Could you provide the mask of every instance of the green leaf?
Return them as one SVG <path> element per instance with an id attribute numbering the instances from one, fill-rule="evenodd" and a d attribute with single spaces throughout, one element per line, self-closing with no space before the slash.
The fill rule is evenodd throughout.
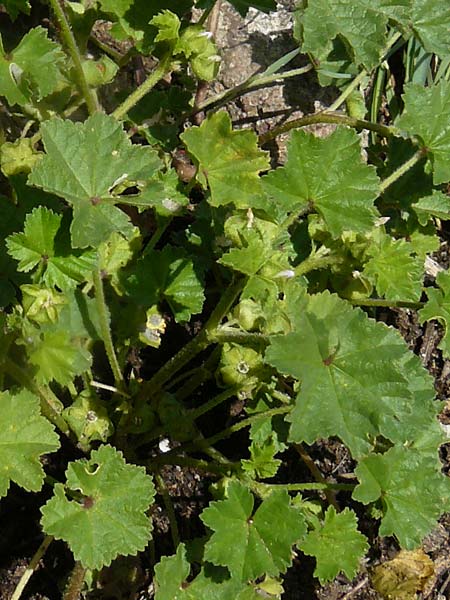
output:
<path id="1" fill-rule="evenodd" d="M 424 87 L 418 84 L 411 83 L 405 86 L 404 100 L 405 108 L 396 125 L 410 135 L 414 135 L 419 137 L 423 148 L 427 149 L 427 155 L 430 159 L 433 167 L 433 180 L 436 185 L 449 182 L 450 160 L 450 81 L 441 80 L 438 84 L 428 87 Z"/>
<path id="2" fill-rule="evenodd" d="M 226 112 L 221 111 L 209 116 L 200 127 L 193 127 L 187 130 L 180 136 L 199 167 L 197 177 L 203 188 L 209 186 L 211 193 L 210 204 L 218 206 L 234 203 L 237 208 L 246 208 L 261 204 L 261 193 L 259 173 L 269 167 L 268 154 L 258 149 L 256 133 L 249 131 L 232 131 L 230 118 Z"/>
<path id="3" fill-rule="evenodd" d="M 372 2 L 348 0 L 309 0 L 302 19 L 303 33 L 302 52 L 311 53 L 321 58 L 326 58 L 332 49 L 332 41 L 338 37 L 343 38 L 349 47 L 356 63 L 370 69 L 378 63 L 381 51 L 385 43 L 386 33 L 387 17 L 377 10 L 379 1 Z"/>
<path id="4" fill-rule="evenodd" d="M 177 322 L 189 320 L 192 314 L 198 314 L 202 310 L 204 299 L 203 286 L 198 272 L 198 268 L 182 249 L 167 245 L 162 250 L 153 251 L 137 262 L 135 269 L 125 282 L 125 286 L 128 292 L 138 304 L 150 308 L 162 299 L 166 300 L 174 314 Z"/>
<path id="5" fill-rule="evenodd" d="M 367 504 L 381 498 L 384 510 L 384 515 L 381 522 L 379 534 L 383 536 L 395 535 L 403 548 L 411 550 L 419 546 L 426 535 L 431 532 L 442 513 L 450 509 L 450 480 L 440 472 L 441 466 L 437 456 L 431 456 L 413 448 L 403 447 L 393 447 L 384 454 L 374 454 L 362 459 L 355 471 L 360 483 L 353 492 L 353 499 Z"/>
<path id="6" fill-rule="evenodd" d="M 213 502 L 203 512 L 200 519 L 214 531 L 205 548 L 205 559 L 217 565 L 226 566 L 233 577 L 243 582 L 255 579 L 265 574 L 274 575 L 284 572 L 291 563 L 291 547 L 306 533 L 306 526 L 300 513 L 290 506 L 289 497 L 285 490 L 277 490 L 264 500 L 253 515 L 254 500 L 252 495 L 243 485 L 233 480 L 228 487 L 228 497 L 224 500 Z"/>
<path id="7" fill-rule="evenodd" d="M 377 64 L 381 56 L 381 52 L 387 42 L 387 27 L 388 18 L 396 22 L 401 29 L 418 37 L 426 51 L 444 56 L 449 54 L 450 48 L 448 33 L 450 22 L 450 10 L 447 3 L 435 0 L 360 0 L 309 0 L 305 9 L 300 4 L 301 26 L 303 30 L 303 40 L 302 51 L 312 53 L 323 62 L 331 57 L 337 42 L 343 40 L 350 56 L 357 65 L 363 65 L 369 70 Z"/>
<path id="8" fill-rule="evenodd" d="M 15 20 L 20 12 L 22 12 L 28 15 L 30 14 L 30 9 L 31 9 L 29 0 L 3 0 L 3 4 L 6 10 L 13 20 Z"/>
<path id="9" fill-rule="evenodd" d="M 39 399 L 27 390 L 22 390 L 17 393 L 13 393 L 6 391 L 0 393 L 0 497 L 6 496 L 11 480 L 28 491 L 38 492 L 42 487 L 45 474 L 40 461 L 40 456 L 55 451 L 59 448 L 59 439 L 52 424 L 40 414 L 40 406 Z"/>
<path id="10" fill-rule="evenodd" d="M 286 212 L 310 208 L 316 210 L 324 219 L 328 229 L 334 237 L 338 237 L 345 231 L 365 232 L 372 228 L 378 213 L 373 204 L 379 193 L 379 181 L 373 167 L 362 162 L 360 140 L 355 132 L 347 128 L 339 127 L 332 134 L 325 138 L 317 138 L 312 134 L 301 131 L 293 131 L 288 148 L 288 158 L 285 167 L 280 167 L 262 179 L 264 188 Z"/>
<path id="11" fill-rule="evenodd" d="M 156 152 L 149 147 L 132 145 L 121 126 L 113 117 L 98 112 L 81 124 L 56 118 L 46 121 L 41 125 L 42 138 L 47 153 L 33 170 L 27 182 L 63 198 L 73 205 L 73 221 L 71 227 L 72 245 L 77 248 L 94 247 L 108 239 L 112 232 L 119 232 L 127 238 L 132 236 L 134 229 L 127 215 L 113 204 L 121 203 L 121 195 L 114 195 L 114 188 L 122 181 L 136 181 L 150 179 L 161 165 Z"/>
<path id="12" fill-rule="evenodd" d="M 75 254 L 70 254 L 71 250 L 67 243 L 56 243 L 56 236 L 60 230 L 62 217 L 42 206 L 35 209 L 26 216 L 23 233 L 18 233 L 8 236 L 6 242 L 9 254 L 19 262 L 18 271 L 28 272 L 39 265 L 43 272 L 41 276 L 43 282 L 49 286 L 57 286 L 63 290 L 73 288 L 79 283 L 89 280 L 97 258 L 95 251 L 86 252 Z"/>
<path id="13" fill-rule="evenodd" d="M 5 142 L 0 147 L 0 154 L 1 170 L 6 177 L 20 173 L 29 173 L 33 167 L 40 158 L 42 153 L 36 151 L 30 138 L 21 138 L 13 142 Z"/>
<path id="14" fill-rule="evenodd" d="M 263 444 L 258 444 L 254 442 L 250 445 L 250 460 L 241 459 L 242 468 L 253 477 L 262 479 L 266 478 L 270 478 L 275 476 L 282 461 L 274 457 L 278 451 L 277 443 L 273 439 L 273 433 L 271 439 L 267 439 Z"/>
<path id="15" fill-rule="evenodd" d="M 419 39 L 425 50 L 430 53 L 435 53 L 444 57 L 450 54 L 450 40 L 448 35 L 450 24 L 450 7 L 447 2 L 442 2 L 439 0 L 409 0 L 411 4 L 411 9 L 407 9 L 405 19 L 402 23 L 406 24 L 412 28 L 413 32 Z M 397 9 L 394 5 L 392 9 L 394 20 Z"/>
<path id="16" fill-rule="evenodd" d="M 54 91 L 58 84 L 60 77 L 59 69 L 63 67 L 64 61 L 64 55 L 59 46 L 47 38 L 47 31 L 41 27 L 36 27 L 25 34 L 19 44 L 13 51 L 6 53 L 0 40 L 0 95 L 5 96 L 10 105 L 18 104 L 22 106 L 32 101 L 33 96 L 36 100 L 40 100 Z"/>
<path id="17" fill-rule="evenodd" d="M 360 561 L 369 548 L 366 537 L 358 531 L 356 515 L 352 510 L 346 508 L 337 514 L 333 506 L 329 506 L 326 512 L 324 522 L 316 529 L 310 531 L 299 546 L 304 553 L 316 557 L 317 565 L 313 575 L 318 577 L 321 584 L 334 579 L 341 571 L 351 580 L 357 573 Z"/>
<path id="18" fill-rule="evenodd" d="M 254 589 L 241 583 L 234 578 L 222 580 L 207 576 L 204 569 L 192 580 L 188 581 L 190 566 L 186 558 L 186 552 L 185 545 L 181 543 L 178 547 L 175 555 L 162 557 L 160 561 L 155 567 L 155 581 L 156 591 L 155 600 L 259 600 L 256 595 L 246 596 L 240 596 L 244 592 L 250 591 Z"/>
<path id="19" fill-rule="evenodd" d="M 155 37 L 155 42 L 160 42 L 165 41 L 175 44 L 179 38 L 180 20 L 177 15 L 176 15 L 169 10 L 163 10 L 163 11 L 151 19 L 150 23 L 158 29 L 158 33 Z"/>
<path id="20" fill-rule="evenodd" d="M 364 266 L 363 274 L 375 285 L 379 295 L 393 301 L 399 300 L 416 302 L 420 300 L 424 275 L 424 262 L 422 258 L 414 255 L 412 244 L 402 239 L 394 240 L 390 235 L 383 235 L 380 240 L 371 244 L 366 252 L 370 258 Z"/>
<path id="21" fill-rule="evenodd" d="M 145 514 L 152 502 L 155 494 L 153 482 L 142 467 L 126 464 L 121 452 L 108 445 L 104 445 L 91 453 L 91 458 L 78 460 L 70 463 L 66 472 L 67 481 L 65 485 L 57 483 L 54 488 L 54 495 L 41 510 L 42 514 L 41 524 L 45 532 L 67 542 L 75 557 L 85 568 L 98 569 L 108 565 L 119 555 L 134 555 L 143 550 L 151 536 L 151 519 Z"/>
<path id="22" fill-rule="evenodd" d="M 430 287 L 425 288 L 425 292 L 428 297 L 427 303 L 419 312 L 419 317 L 421 324 L 427 321 L 435 319 L 439 321 L 445 327 L 445 334 L 437 347 L 443 351 L 444 358 L 450 358 L 450 334 L 449 330 L 450 320 L 450 273 L 446 271 L 438 273 L 436 280 L 440 290 Z"/>
<path id="23" fill-rule="evenodd" d="M 397 332 L 368 318 L 363 311 L 354 308 L 336 296 L 327 292 L 308 297 L 308 303 L 304 308 L 294 301 L 292 309 L 295 321 L 295 331 L 286 335 L 273 336 L 265 360 L 283 373 L 301 380 L 301 387 L 294 407 L 287 419 L 291 422 L 290 441 L 313 443 L 316 439 L 336 435 L 347 445 L 354 457 L 362 456 L 370 450 L 377 435 L 382 434 L 396 442 L 400 434 L 397 424 L 399 419 L 417 435 L 413 406 L 421 406 L 426 400 L 428 408 L 433 397 L 432 383 L 425 379 L 419 386 L 422 391 L 416 394 L 408 379 L 410 374 L 420 378 L 421 369 L 417 362 L 406 365 L 406 359 L 411 357 L 403 340 Z"/>
<path id="24" fill-rule="evenodd" d="M 33 345 L 33 347 L 28 351 L 30 363 L 38 368 L 36 378 L 39 383 L 47 384 L 54 380 L 63 385 L 68 385 L 76 375 L 80 375 L 88 370 L 91 365 L 91 356 L 89 352 L 71 339 L 65 330 L 59 328 L 55 330 L 45 331 Z"/>
<path id="25" fill-rule="evenodd" d="M 419 221 L 421 225 L 426 225 L 430 218 L 434 217 L 443 220 L 450 220 L 450 197 L 440 191 L 434 190 L 431 195 L 420 198 L 416 203 L 412 204 L 412 207 L 417 215 Z"/>

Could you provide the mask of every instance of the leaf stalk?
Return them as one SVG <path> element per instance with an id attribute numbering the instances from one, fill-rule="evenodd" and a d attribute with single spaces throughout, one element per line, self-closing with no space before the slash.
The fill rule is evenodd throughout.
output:
<path id="1" fill-rule="evenodd" d="M 94 91 L 88 85 L 83 69 L 80 52 L 63 7 L 63 0 L 49 0 L 50 4 L 58 22 L 63 40 L 70 56 L 73 62 L 80 92 L 84 99 L 89 113 L 91 115 L 99 110 L 98 102 Z"/>
<path id="2" fill-rule="evenodd" d="M 119 390 L 123 390 L 124 386 L 124 380 L 118 361 L 114 347 L 110 328 L 109 317 L 109 312 L 106 303 L 104 293 L 103 283 L 99 267 L 93 270 L 93 280 L 95 292 L 95 299 L 99 318 L 101 335 L 103 340 L 108 360 L 114 377 L 115 385 Z"/>
<path id="3" fill-rule="evenodd" d="M 162 57 L 159 63 L 153 71 L 149 75 L 146 80 L 117 107 L 112 113 L 113 117 L 119 120 L 125 117 L 129 110 L 135 106 L 145 95 L 149 93 L 158 82 L 170 71 L 172 58 L 172 50 Z"/>

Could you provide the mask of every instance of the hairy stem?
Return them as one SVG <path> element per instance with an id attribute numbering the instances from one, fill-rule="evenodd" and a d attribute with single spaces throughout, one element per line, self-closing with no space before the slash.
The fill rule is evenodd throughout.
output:
<path id="1" fill-rule="evenodd" d="M 83 70 L 81 56 L 74 36 L 63 8 L 63 0 L 49 0 L 50 4 L 58 22 L 60 29 L 62 38 L 70 56 L 73 62 L 80 92 L 84 99 L 90 116 L 99 109 L 98 102 L 94 91 L 89 87 Z"/>
<path id="2" fill-rule="evenodd" d="M 326 110 L 326 112 L 331 112 L 337 110 L 345 101 L 354 90 L 355 90 L 368 74 L 366 70 L 362 70 L 348 86 L 344 90 L 340 95 Z M 401 37 L 402 34 L 400 32 L 396 32 L 389 41 L 383 53 L 383 57 L 380 64 L 388 57 L 392 49 L 392 48 Z"/>
<path id="3" fill-rule="evenodd" d="M 143 384 L 143 393 L 147 393 L 154 394 L 184 366 L 211 343 L 210 336 L 215 330 L 223 318 L 227 313 L 245 284 L 245 279 L 240 279 L 229 287 L 225 292 L 200 333 L 183 347 L 180 351 L 167 361 L 151 379 Z"/>
<path id="4" fill-rule="evenodd" d="M 159 63 L 152 73 L 150 73 L 146 80 L 113 111 L 112 116 L 118 119 L 122 119 L 130 109 L 134 107 L 146 94 L 150 92 L 155 85 L 170 71 L 172 58 L 172 53 L 171 51 L 162 57 Z"/>
<path id="5" fill-rule="evenodd" d="M 289 131 L 295 129 L 318 123 L 330 123 L 346 125 L 358 129 L 365 129 L 377 132 L 384 137 L 391 137 L 397 134 L 397 129 L 369 121 L 352 117 L 339 113 L 320 112 L 295 119 L 275 128 L 259 137 L 259 144 L 263 145 L 280 135 Z"/>
<path id="6" fill-rule="evenodd" d="M 313 66 L 310 64 L 303 67 L 269 75 L 265 75 L 264 73 L 252 75 L 243 82 L 232 88 L 224 91 L 207 99 L 196 106 L 193 112 L 202 111 L 212 106 L 218 108 L 240 96 L 245 94 L 257 88 L 269 85 L 272 83 L 280 82 L 286 79 L 305 74 L 313 69 Z"/>
<path id="7" fill-rule="evenodd" d="M 33 556 L 28 566 L 19 581 L 10 599 L 11 600 L 19 600 L 29 580 L 38 566 L 41 559 L 44 555 L 47 549 L 53 540 L 53 536 L 47 535 L 42 542 L 38 549 Z"/>
<path id="8" fill-rule="evenodd" d="M 366 299 L 358 299 L 348 300 L 353 306 L 372 307 L 401 308 L 419 309 L 425 306 L 425 302 L 417 302 L 396 300 L 390 300 L 374 298 L 368 298 Z"/>
<path id="9" fill-rule="evenodd" d="M 73 569 L 71 574 L 67 585 L 63 595 L 63 600 L 79 600 L 81 593 L 86 573 L 86 568 L 83 567 L 79 561 L 77 561 Z"/>
<path id="10" fill-rule="evenodd" d="M 115 351 L 112 339 L 109 320 L 109 312 L 106 303 L 104 293 L 103 283 L 100 271 L 97 267 L 93 272 L 93 278 L 95 293 L 95 297 L 99 320 L 102 339 L 103 340 L 107 356 L 113 375 L 116 387 L 121 391 L 124 387 L 124 380 Z"/>
<path id="11" fill-rule="evenodd" d="M 149 469 L 153 470 L 155 466 L 170 465 L 176 465 L 184 467 L 190 467 L 221 476 L 230 476 L 233 472 L 239 468 L 240 464 L 230 462 L 222 463 L 209 462 L 205 460 L 182 456 L 162 454 L 159 456 L 152 459 L 148 464 Z"/>
<path id="12" fill-rule="evenodd" d="M 219 432 L 213 436 L 184 445 L 179 446 L 167 455 L 178 453 L 181 451 L 185 452 L 203 450 L 214 445 L 216 443 L 221 440 L 229 437 L 240 430 L 250 426 L 255 422 L 280 414 L 285 414 L 291 411 L 292 406 L 283 406 L 259 413 L 257 413 Z"/>
<path id="13" fill-rule="evenodd" d="M 427 152 L 426 148 L 421 148 L 408 160 L 381 182 L 380 187 L 381 193 L 382 193 L 395 182 L 399 179 L 406 173 L 425 156 Z"/>
<path id="14" fill-rule="evenodd" d="M 190 411 L 190 419 L 195 420 L 206 413 L 212 410 L 230 398 L 236 395 L 239 389 L 238 387 L 232 387 L 220 393 L 212 398 L 204 404 Z"/>
<path id="15" fill-rule="evenodd" d="M 326 483 L 306 483 L 284 484 L 277 484 L 256 482 L 252 482 L 251 487 L 257 494 L 265 497 L 268 489 L 284 489 L 288 491 L 303 491 L 308 490 L 315 491 L 313 490 L 322 491 L 330 490 L 343 491 L 353 491 L 356 485 L 352 484 Z"/>

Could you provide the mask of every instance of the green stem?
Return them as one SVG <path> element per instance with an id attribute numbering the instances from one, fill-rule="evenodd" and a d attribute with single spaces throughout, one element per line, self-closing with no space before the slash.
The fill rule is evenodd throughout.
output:
<path id="1" fill-rule="evenodd" d="M 362 70 L 355 78 L 345 89 L 340 95 L 326 110 L 326 112 L 331 112 L 337 110 L 345 101 L 348 97 L 358 86 L 364 79 L 368 74 L 366 70 Z M 383 52 L 383 57 L 380 63 L 382 63 L 389 55 L 392 48 L 401 37 L 402 35 L 400 32 L 396 32 L 391 38 L 388 42 L 386 47 Z"/>
<path id="2" fill-rule="evenodd" d="M 357 487 L 353 484 L 325 483 L 312 482 L 308 483 L 282 484 L 277 484 L 256 482 L 252 482 L 251 485 L 252 489 L 259 495 L 266 495 L 268 489 L 283 489 L 294 492 L 299 491 L 315 490 L 320 491 L 332 490 L 353 491 Z"/>
<path id="3" fill-rule="evenodd" d="M 76 561 L 75 565 L 71 574 L 67 585 L 63 595 L 63 600 L 79 600 L 81 593 L 86 573 L 86 568 L 83 567 L 79 561 Z"/>
<path id="4" fill-rule="evenodd" d="M 210 341 L 221 344 L 226 343 L 234 343 L 259 347 L 268 345 L 269 341 L 268 336 L 258 333 L 249 333 L 237 330 L 230 327 L 226 328 L 223 327 L 218 329 L 210 335 Z"/>
<path id="5" fill-rule="evenodd" d="M 266 419 L 279 414 L 285 414 L 291 411 L 292 407 L 290 406 L 283 406 L 259 413 L 257 413 L 225 429 L 213 436 L 184 445 L 182 445 L 171 451 L 167 455 L 178 453 L 181 451 L 185 452 L 203 450 L 213 445 L 219 441 L 229 437 L 233 434 L 245 428 L 262 419 Z"/>
<path id="6" fill-rule="evenodd" d="M 53 536 L 47 535 L 42 542 L 38 549 L 33 556 L 28 566 L 25 571 L 22 575 L 10 599 L 11 600 L 19 600 L 29 580 L 38 566 L 40 561 L 44 555 L 47 549 L 53 540 Z"/>
<path id="7" fill-rule="evenodd" d="M 146 80 L 113 111 L 112 116 L 117 119 L 121 119 L 126 115 L 128 111 L 136 105 L 170 70 L 172 58 L 172 50 L 162 57 L 159 63 L 152 73 L 150 73 Z"/>
<path id="8" fill-rule="evenodd" d="M 93 280 L 95 292 L 95 297 L 101 333 L 109 363 L 114 377 L 115 385 L 119 390 L 123 390 L 124 386 L 124 380 L 117 358 L 113 344 L 110 327 L 109 312 L 106 303 L 104 293 L 103 283 L 100 271 L 97 267 L 93 272 Z"/>
<path id="9" fill-rule="evenodd" d="M 149 241 L 143 250 L 142 257 L 148 255 L 154 248 L 159 241 L 169 225 L 172 221 L 172 217 L 161 217 L 156 229 L 152 235 Z"/>
<path id="10" fill-rule="evenodd" d="M 163 454 L 149 461 L 148 466 L 149 470 L 154 470 L 154 466 L 171 465 L 176 465 L 184 467 L 189 467 L 216 474 L 220 476 L 229 476 L 239 468 L 240 464 L 238 463 L 227 462 L 218 464 L 201 459 L 197 459 L 189 457 L 173 455 L 169 456 Z"/>
<path id="11" fill-rule="evenodd" d="M 394 301 L 395 300 L 376 299 L 368 298 L 366 299 L 360 299 L 348 300 L 353 306 L 372 307 L 401 308 L 418 309 L 423 308 L 426 304 L 423 302 L 401 301 L 400 300 Z"/>
<path id="12" fill-rule="evenodd" d="M 83 70 L 81 56 L 74 36 L 63 8 L 63 0 L 49 0 L 50 4 L 58 22 L 63 40 L 67 48 L 69 54 L 73 62 L 80 92 L 85 100 L 88 111 L 90 115 L 99 110 L 97 99 L 93 91 L 88 84 Z"/>
<path id="13" fill-rule="evenodd" d="M 39 397 L 41 402 L 41 408 L 43 415 L 47 417 L 53 424 L 57 426 L 62 433 L 69 435 L 70 431 L 68 426 L 61 414 L 64 406 L 60 400 L 55 395 L 50 388 L 36 384 L 33 379 L 29 376 L 25 370 L 20 367 L 13 361 L 9 358 L 5 358 L 4 365 L 6 372 L 22 386 L 28 389 Z"/>
<path id="14" fill-rule="evenodd" d="M 245 284 L 245 278 L 242 278 L 228 288 L 225 292 L 200 333 L 183 347 L 180 351 L 167 361 L 161 369 L 149 380 L 142 385 L 142 393 L 153 395 L 159 391 L 164 384 L 168 381 L 184 366 L 211 343 L 210 337 L 218 326 L 223 318 L 227 313 Z"/>
<path id="15" fill-rule="evenodd" d="M 197 105 L 191 115 L 204 110 L 214 105 L 217 108 L 231 101 L 237 97 L 245 94 L 259 87 L 261 87 L 293 77 L 305 74 L 313 69 L 313 65 L 310 64 L 303 67 L 269 75 L 257 74 L 251 76 L 243 82 L 231 89 L 222 92 L 209 98 Z"/>
<path id="16" fill-rule="evenodd" d="M 390 127 L 369 121 L 348 116 L 341 113 L 335 113 L 322 112 L 314 114 L 308 115 L 288 122 L 280 126 L 275 128 L 259 137 L 259 144 L 263 145 L 280 135 L 294 129 L 303 127 L 314 124 L 323 123 L 332 123 L 345 125 L 359 129 L 365 129 L 373 131 L 384 137 L 391 137 L 397 134 L 398 130 L 394 127 Z"/>
<path id="17" fill-rule="evenodd" d="M 332 255 L 321 255 L 320 248 L 318 252 L 308 257 L 298 265 L 295 269 L 295 275 L 298 277 L 306 274 L 314 270 L 318 270 L 326 268 L 334 264 L 338 264 L 342 262 L 342 258 Z M 329 249 L 325 249 L 326 251 Z"/>
<path id="18" fill-rule="evenodd" d="M 239 387 L 232 387 L 220 393 L 211 399 L 201 406 L 190 411 L 189 415 L 192 420 L 196 420 L 201 416 L 210 411 L 230 398 L 236 395 L 239 390 Z"/>
<path id="19" fill-rule="evenodd" d="M 169 520 L 172 541 L 175 551 L 178 547 L 180 540 L 178 526 L 174 509 L 173 504 L 168 491 L 165 483 L 159 472 L 154 473 L 155 479 L 157 483 L 158 489 L 159 494 L 162 496 Z"/>
<path id="20" fill-rule="evenodd" d="M 395 182 L 399 179 L 425 156 L 427 152 L 427 148 L 421 148 L 408 160 L 381 182 L 380 187 L 381 194 L 382 193 Z"/>

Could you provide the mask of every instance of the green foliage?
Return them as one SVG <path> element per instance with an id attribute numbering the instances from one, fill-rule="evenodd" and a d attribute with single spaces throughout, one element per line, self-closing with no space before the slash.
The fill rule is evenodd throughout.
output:
<path id="1" fill-rule="evenodd" d="M 349 230 L 364 232 L 373 227 L 377 212 L 373 204 L 379 192 L 378 181 L 374 168 L 363 163 L 360 154 L 360 141 L 356 134 L 350 129 L 339 128 L 327 138 L 322 139 L 301 131 L 292 132 L 286 166 L 278 168 L 264 178 L 264 186 L 267 191 L 285 211 L 309 208 L 317 211 L 323 218 L 329 231 L 336 237 Z"/>
<path id="2" fill-rule="evenodd" d="M 17 47 L 9 53 L 5 51 L 0 36 L 0 95 L 5 97 L 10 105 L 18 104 L 24 106 L 33 99 L 40 100 L 53 92 L 56 88 L 60 74 L 60 70 L 64 65 L 64 55 L 56 43 L 48 39 L 46 31 L 41 27 L 37 27 L 25 35 Z"/>
<path id="3" fill-rule="evenodd" d="M 108 564 L 119 555 L 133 555 L 144 549 L 151 535 L 151 521 L 145 513 L 154 499 L 155 490 L 151 479 L 145 472 L 145 468 L 127 464 L 121 453 L 110 446 L 105 445 L 92 452 L 90 459 L 83 459 L 70 463 L 66 472 L 66 484 L 55 484 L 54 495 L 42 508 L 42 527 L 46 533 L 67 541 L 76 558 L 86 567 L 96 570 Z"/>
<path id="4" fill-rule="evenodd" d="M 446 232 L 441 223 L 449 219 L 450 127 L 449 40 L 450 8 L 445 0 L 313 0 L 297 3 L 295 35 L 320 80 L 343 88 L 331 111 L 326 109 L 271 129 L 258 138 L 253 130 L 235 128 L 224 104 L 255 87 L 299 74 L 298 68 L 280 73 L 299 52 L 297 48 L 234 89 L 202 99 L 205 86 L 217 77 L 221 56 L 207 28 L 214 1 L 85 0 L 41 2 L 32 8 L 27 0 L 8 0 L 2 4 L 15 26 L 0 33 L 0 94 L 6 102 L 0 115 L 0 309 L 0 496 L 7 495 L 11 481 L 32 493 L 49 484 L 41 522 L 43 533 L 65 542 L 85 573 L 85 582 L 71 580 L 71 596 L 107 595 L 108 566 L 120 578 L 120 558 L 146 551 L 145 585 L 153 569 L 156 600 L 256 600 L 283 597 L 283 576 L 294 561 L 303 569 L 304 554 L 314 557 L 320 585 L 341 574 L 353 579 L 370 548 L 356 517 L 364 512 L 365 526 L 409 549 L 419 546 L 449 506 L 449 480 L 442 470 L 438 449 L 447 439 L 440 424 L 432 377 L 395 328 L 382 322 L 390 308 L 417 311 L 420 324 L 437 319 L 445 330 L 438 349 L 449 359 L 450 275 L 446 268 L 435 277 L 429 267 Z M 293 463 L 296 454 L 310 466 L 307 444 L 332 451 L 349 452 L 351 478 L 339 468 L 311 483 Z M 184 539 L 186 512 L 177 510 L 185 486 L 204 479 L 203 537 Z M 172 533 L 161 547 L 150 547 L 153 518 L 164 510 Z M 243 16 L 252 8 L 268 13 L 276 7 L 274 0 L 230 1 Z M 292 128 L 284 164 L 266 143 Z M 302 124 L 331 123 L 332 133 L 316 135 L 302 130 Z M 340 512 L 326 503 L 339 489 Z M 124 74 L 133 72 L 144 83 L 134 86 Z M 395 87 L 388 73 L 395 53 Z M 95 58 L 86 58 L 96 37 Z M 51 23 L 48 30 L 30 23 Z"/>
<path id="5" fill-rule="evenodd" d="M 217 565 L 226 566 L 233 577 L 243 582 L 257 578 L 264 574 L 277 575 L 290 565 L 291 546 L 304 535 L 306 528 L 302 515 L 290 505 L 288 493 L 284 491 L 273 491 L 253 513 L 254 501 L 252 494 L 239 482 L 231 482 L 228 487 L 226 499 L 211 503 L 202 513 L 202 520 L 214 533 L 205 545 L 205 559 Z M 274 529 L 273 515 L 276 515 L 276 528 Z M 230 552 L 230 547 L 234 547 L 234 552 Z"/>
<path id="6" fill-rule="evenodd" d="M 268 168 L 268 158 L 266 153 L 258 149 L 256 135 L 250 131 L 232 131 L 230 119 L 226 112 L 221 111 L 214 114 L 202 123 L 201 127 L 193 127 L 180 136 L 187 148 L 195 159 L 198 167 L 197 179 L 204 188 L 209 187 L 211 193 L 210 202 L 214 207 L 234 203 L 237 208 L 247 208 L 260 205 L 261 195 L 259 173 Z"/>
<path id="7" fill-rule="evenodd" d="M 132 145 L 119 123 L 109 116 L 97 113 L 82 124 L 56 118 L 42 124 L 42 136 L 46 154 L 33 170 L 28 180 L 29 184 L 39 187 L 68 201 L 73 206 L 73 220 L 71 226 L 72 245 L 76 248 L 95 246 L 106 240 L 113 232 L 118 232 L 128 238 L 132 236 L 133 228 L 126 214 L 114 205 L 121 202 L 122 198 L 114 193 L 117 186 L 125 181 L 135 182 L 151 178 L 159 167 L 160 162 L 155 151 L 149 148 Z"/>
<path id="8" fill-rule="evenodd" d="M 339 572 L 343 572 L 349 579 L 353 578 L 358 569 L 359 563 L 368 548 L 367 540 L 357 529 L 356 515 L 348 508 L 337 514 L 334 507 L 330 506 L 327 510 L 324 521 L 318 528 L 310 531 L 300 546 L 301 550 L 306 554 L 316 557 L 317 566 L 314 574 L 323 582 L 334 579 Z"/>
<path id="9" fill-rule="evenodd" d="M 450 82 L 442 81 L 430 88 L 425 88 L 416 84 L 408 84 L 404 96 L 405 110 L 397 122 L 397 126 L 411 134 L 419 137 L 421 145 L 426 149 L 432 163 L 433 171 L 433 180 L 435 184 L 447 183 L 450 164 L 449 154 L 450 150 Z"/>
<path id="10" fill-rule="evenodd" d="M 442 272 L 437 275 L 436 281 L 440 289 L 432 288 L 426 288 L 426 293 L 428 298 L 428 302 L 419 312 L 420 319 L 422 323 L 434 319 L 438 320 L 444 325 L 445 329 L 444 335 L 438 347 L 442 350 L 445 357 L 450 358 L 450 334 L 449 330 L 450 318 L 450 274 L 447 272 Z"/>
<path id="11" fill-rule="evenodd" d="M 0 457 L 1 462 L 0 479 L 0 497 L 6 496 L 11 480 L 28 491 L 39 491 L 43 485 L 45 473 L 39 459 L 44 454 L 56 451 L 59 447 L 59 441 L 52 425 L 40 414 L 39 399 L 29 391 L 21 390 L 20 392 L 14 393 L 6 391 L 0 393 Z"/>

